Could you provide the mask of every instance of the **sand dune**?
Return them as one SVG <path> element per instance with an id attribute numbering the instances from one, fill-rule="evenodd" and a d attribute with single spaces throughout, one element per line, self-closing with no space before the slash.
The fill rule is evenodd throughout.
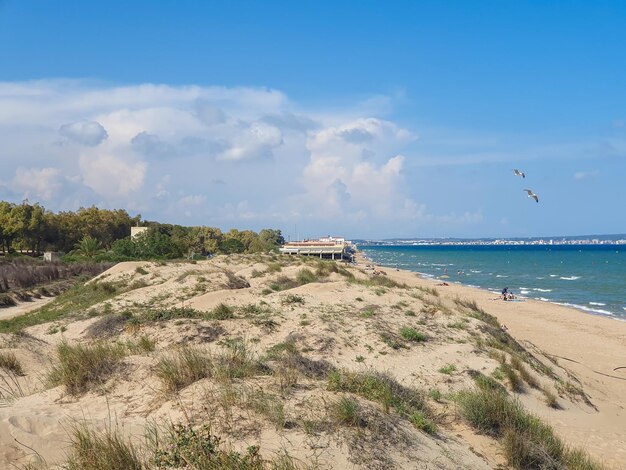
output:
<path id="1" fill-rule="evenodd" d="M 622 468 L 626 461 L 624 405 L 626 370 L 612 371 L 626 359 L 626 323 L 589 315 L 562 307 L 534 301 L 511 303 L 493 300 L 492 293 L 456 285 L 439 286 L 410 272 L 387 270 L 387 277 L 398 284 L 380 285 L 362 259 L 357 267 L 322 269 L 315 260 L 258 255 L 222 257 L 196 263 L 120 263 L 98 277 L 90 288 L 112 293 L 103 301 L 76 312 L 66 306 L 62 296 L 52 303 L 69 312 L 55 322 L 32 325 L 19 335 L 6 333 L 0 337 L 1 352 L 14 353 L 23 367 L 24 376 L 13 377 L 21 389 L 3 390 L 0 411 L 0 466 L 32 461 L 36 450 L 50 467 L 62 464 L 71 450 L 67 434 L 77 422 L 99 429 L 114 428 L 141 448 L 148 423 L 183 422 L 195 425 L 208 422 L 229 448 L 240 450 L 259 444 L 263 458 L 271 459 L 285 450 L 300 462 L 318 468 L 494 468 L 507 463 L 498 441 L 475 431 L 460 417 L 452 394 L 475 387 L 473 376 L 479 372 L 488 376 L 499 370 L 498 353 L 512 354 L 492 346 L 484 321 L 472 314 L 471 302 L 503 323 L 523 348 L 551 371 L 547 375 L 527 367 L 540 385 L 558 396 L 559 410 L 546 405 L 545 393 L 526 384 L 521 392 L 508 392 L 518 397 L 525 407 L 552 425 L 568 444 L 581 447 L 608 468 Z M 167 392 L 156 371 L 160 360 L 187 346 L 199 347 L 217 364 L 221 355 L 231 353 L 234 344 L 244 344 L 249 354 L 267 365 L 247 377 L 220 379 L 215 371 L 174 393 Z M 383 371 L 408 389 L 422 392 L 428 407 L 428 417 L 438 428 L 431 434 L 398 412 L 358 394 L 333 390 L 324 368 L 368 374 Z M 62 385 L 52 386 L 46 373 L 57 364 L 59 343 L 125 345 L 125 354 L 106 380 L 75 395 Z M 357 401 L 363 419 L 357 427 L 339 423 L 331 410 L 343 396 Z M 278 346 L 293 348 L 297 364 L 269 354 Z M 252 402 L 260 397 L 281 411 L 280 418 Z M 424 341 L 408 339 L 400 332 L 408 327 L 426 336 Z M 137 345 L 141 337 L 149 339 L 155 350 L 141 350 Z M 308 282 L 297 282 L 305 268 L 316 276 Z"/>

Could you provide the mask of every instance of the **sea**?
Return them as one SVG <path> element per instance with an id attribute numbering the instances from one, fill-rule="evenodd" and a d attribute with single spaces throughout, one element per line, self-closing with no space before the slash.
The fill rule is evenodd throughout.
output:
<path id="1" fill-rule="evenodd" d="M 386 246 L 358 245 L 358 249 L 374 262 L 390 267 L 413 271 L 424 276 L 486 289 L 498 294 L 506 287 L 520 298 L 530 298 L 575 308 L 588 313 L 626 320 L 626 246 L 622 245 L 411 245 Z"/>

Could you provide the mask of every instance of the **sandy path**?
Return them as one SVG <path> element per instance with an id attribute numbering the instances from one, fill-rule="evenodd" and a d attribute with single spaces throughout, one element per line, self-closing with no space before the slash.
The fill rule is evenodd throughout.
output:
<path id="1" fill-rule="evenodd" d="M 21 303 L 16 306 L 2 309 L 0 309 L 0 320 L 5 320 L 13 318 L 27 313 L 41 307 L 54 300 L 54 297 L 43 297 L 39 299 L 33 299 L 32 301 L 26 302 Z"/>

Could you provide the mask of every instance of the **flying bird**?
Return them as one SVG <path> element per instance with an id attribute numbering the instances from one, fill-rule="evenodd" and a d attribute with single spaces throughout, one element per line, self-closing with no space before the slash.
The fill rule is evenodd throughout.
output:
<path id="1" fill-rule="evenodd" d="M 537 203 L 539 202 L 539 198 L 538 197 L 532 190 L 528 189 L 524 189 L 523 191 L 527 192 L 528 196 L 529 197 L 534 199 Z"/>
<path id="2" fill-rule="evenodd" d="M 513 169 L 513 172 L 515 176 L 522 176 L 520 177 L 525 178 L 525 173 L 517 169 Z"/>

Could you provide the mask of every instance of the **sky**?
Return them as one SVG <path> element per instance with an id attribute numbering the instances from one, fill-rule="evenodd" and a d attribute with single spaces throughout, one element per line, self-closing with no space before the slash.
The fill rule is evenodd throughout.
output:
<path id="1" fill-rule="evenodd" d="M 39 202 L 54 212 L 84 207 L 123 208 L 150 221 L 244 229 L 280 228 L 286 238 L 340 235 L 352 238 L 513 237 L 625 233 L 626 163 L 626 2 L 578 1 L 327 1 L 305 2 L 269 1 L 73 1 L 0 0 L 0 200 Z M 539 195 L 539 204 L 525 195 L 526 187 Z M 526 178 L 513 176 L 513 167 L 526 172 Z"/>

